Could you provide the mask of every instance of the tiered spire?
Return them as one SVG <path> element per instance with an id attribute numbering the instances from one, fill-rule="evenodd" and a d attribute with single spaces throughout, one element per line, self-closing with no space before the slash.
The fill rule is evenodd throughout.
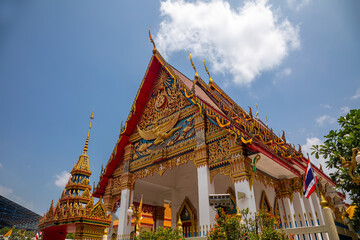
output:
<path id="1" fill-rule="evenodd" d="M 83 152 L 83 154 L 87 154 L 88 146 L 89 139 L 89 135 L 90 133 L 92 120 L 94 119 L 94 113 L 93 111 L 90 117 L 91 121 L 90 119 L 90 123 L 88 133 L 85 144 Z"/>
<path id="2" fill-rule="evenodd" d="M 61 202 L 64 203 L 67 201 L 80 203 L 87 204 L 90 200 L 91 196 L 90 192 L 91 188 L 89 177 L 91 176 L 91 171 L 89 165 L 89 158 L 87 154 L 90 133 L 92 121 L 94 118 L 94 112 L 91 113 L 90 120 L 91 118 L 89 128 L 82 155 L 80 155 L 78 160 L 71 172 L 71 176 L 66 186 L 63 194 L 61 198 Z"/>

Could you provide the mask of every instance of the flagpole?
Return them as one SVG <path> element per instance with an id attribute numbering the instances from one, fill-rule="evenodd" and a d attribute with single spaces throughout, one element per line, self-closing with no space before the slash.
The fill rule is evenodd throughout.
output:
<path id="1" fill-rule="evenodd" d="M 316 189 L 320 200 L 321 196 L 318 188 L 318 184 L 317 177 L 314 172 L 311 166 L 310 169 L 311 169 L 313 176 L 315 177 L 315 181 Z M 307 154 L 310 165 L 312 165 L 310 159 L 308 152 Z"/>

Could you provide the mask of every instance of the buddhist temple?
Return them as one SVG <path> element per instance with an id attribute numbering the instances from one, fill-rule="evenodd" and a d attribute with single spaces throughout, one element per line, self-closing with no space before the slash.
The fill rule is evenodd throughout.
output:
<path id="1" fill-rule="evenodd" d="M 48 211 L 40 221 L 39 224 L 39 228 L 43 233 L 43 240 L 61 240 L 65 239 L 67 233 L 75 233 L 75 239 L 102 239 L 104 234 L 104 230 L 111 224 L 111 216 L 108 216 L 101 199 L 94 205 L 94 198 L 91 194 L 90 178 L 91 172 L 89 165 L 89 157 L 87 154 L 92 118 L 93 120 L 94 117 L 92 112 L 88 133 L 83 151 L 71 172 L 71 176 L 68 181 L 63 192 L 56 205 L 52 202 Z"/>
<path id="2" fill-rule="evenodd" d="M 120 135 L 93 192 L 93 196 L 103 198 L 106 211 L 116 216 L 118 220 L 110 229 L 109 233 L 112 237 L 114 225 L 118 236 L 128 235 L 133 231 L 131 217 L 128 210 L 130 206 L 139 204 L 142 193 L 144 203 L 152 214 L 152 229 L 164 225 L 164 203 L 170 204 L 171 227 L 175 227 L 179 218 L 185 228 L 201 228 L 213 224 L 216 212 L 209 204 L 209 194 L 230 194 L 233 207 L 226 210 L 231 214 L 237 209 L 249 208 L 250 212 L 265 209 L 280 217 L 282 226 L 288 227 L 305 226 L 312 221 L 316 226 L 324 223 L 318 194 L 313 193 L 309 199 L 303 196 L 303 179 L 307 161 L 301 150 L 288 142 L 284 133 L 277 135 L 269 125 L 258 118 L 258 113 L 253 114 L 251 108 L 246 111 L 230 98 L 216 83 L 211 77 L 204 64 L 209 77 L 206 81 L 198 75 L 196 68 L 193 63 L 194 77 L 188 78 L 166 61 L 158 51 L 150 35 L 154 47 L 152 56 L 131 108 L 130 112 L 125 122 L 121 127 Z M 344 195 L 334 190 L 335 184 L 320 168 L 312 166 L 319 180 L 319 190 L 327 199 L 338 221 L 342 221 L 341 217 Z M 68 185 L 63 196 L 76 196 L 89 188 L 83 187 L 79 193 Z M 77 170 L 73 170 L 74 175 L 71 181 L 85 181 L 86 177 L 77 179 Z M 60 207 L 72 203 L 60 200 Z M 81 174 L 87 176 L 85 171 Z"/>

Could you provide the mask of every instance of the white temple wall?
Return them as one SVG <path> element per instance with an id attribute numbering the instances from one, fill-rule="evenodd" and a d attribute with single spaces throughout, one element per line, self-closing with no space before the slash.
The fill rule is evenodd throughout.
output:
<path id="1" fill-rule="evenodd" d="M 218 174 L 214 176 L 212 182 L 214 185 L 215 189 L 215 193 L 218 194 L 226 194 L 229 187 L 231 187 L 233 191 L 234 189 L 234 185 L 232 182 L 230 177 L 222 174 Z"/>
<path id="2" fill-rule="evenodd" d="M 260 208 L 261 197 L 264 190 L 265 192 L 267 197 L 272 208 L 272 209 L 274 208 L 275 198 L 276 196 L 275 189 L 269 186 L 267 187 L 264 186 L 264 184 L 256 180 L 254 182 L 253 188 L 254 186 L 255 199 L 257 210 L 261 209 Z"/>
<path id="3" fill-rule="evenodd" d="M 176 227 L 177 217 L 177 213 L 180 209 L 180 208 L 186 196 L 188 198 L 196 210 L 197 212 L 197 221 L 199 218 L 198 213 L 199 215 L 198 194 L 198 183 L 197 178 L 196 167 L 193 163 L 189 161 L 185 166 L 179 166 L 184 168 L 180 171 L 176 171 L 175 175 L 177 179 L 174 184 L 172 190 L 171 203 L 172 201 L 171 212 L 171 218 L 172 226 Z"/>

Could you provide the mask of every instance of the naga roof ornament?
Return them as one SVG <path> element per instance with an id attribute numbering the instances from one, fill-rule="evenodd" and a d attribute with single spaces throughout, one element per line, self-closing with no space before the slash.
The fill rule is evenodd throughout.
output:
<path id="1" fill-rule="evenodd" d="M 195 72 L 195 79 L 196 81 L 199 77 L 198 73 L 197 72 L 196 67 L 195 67 L 193 62 L 191 52 L 190 55 L 190 60 L 193 68 Z"/>
<path id="2" fill-rule="evenodd" d="M 207 68 L 206 63 L 204 58 L 204 63 L 205 69 L 209 77 L 209 85 L 212 85 L 213 83 L 213 81 Z"/>
<path id="3" fill-rule="evenodd" d="M 155 54 L 157 51 L 155 44 L 151 35 L 151 27 L 149 27 L 149 36 L 150 40 L 153 45 L 153 53 Z"/>

